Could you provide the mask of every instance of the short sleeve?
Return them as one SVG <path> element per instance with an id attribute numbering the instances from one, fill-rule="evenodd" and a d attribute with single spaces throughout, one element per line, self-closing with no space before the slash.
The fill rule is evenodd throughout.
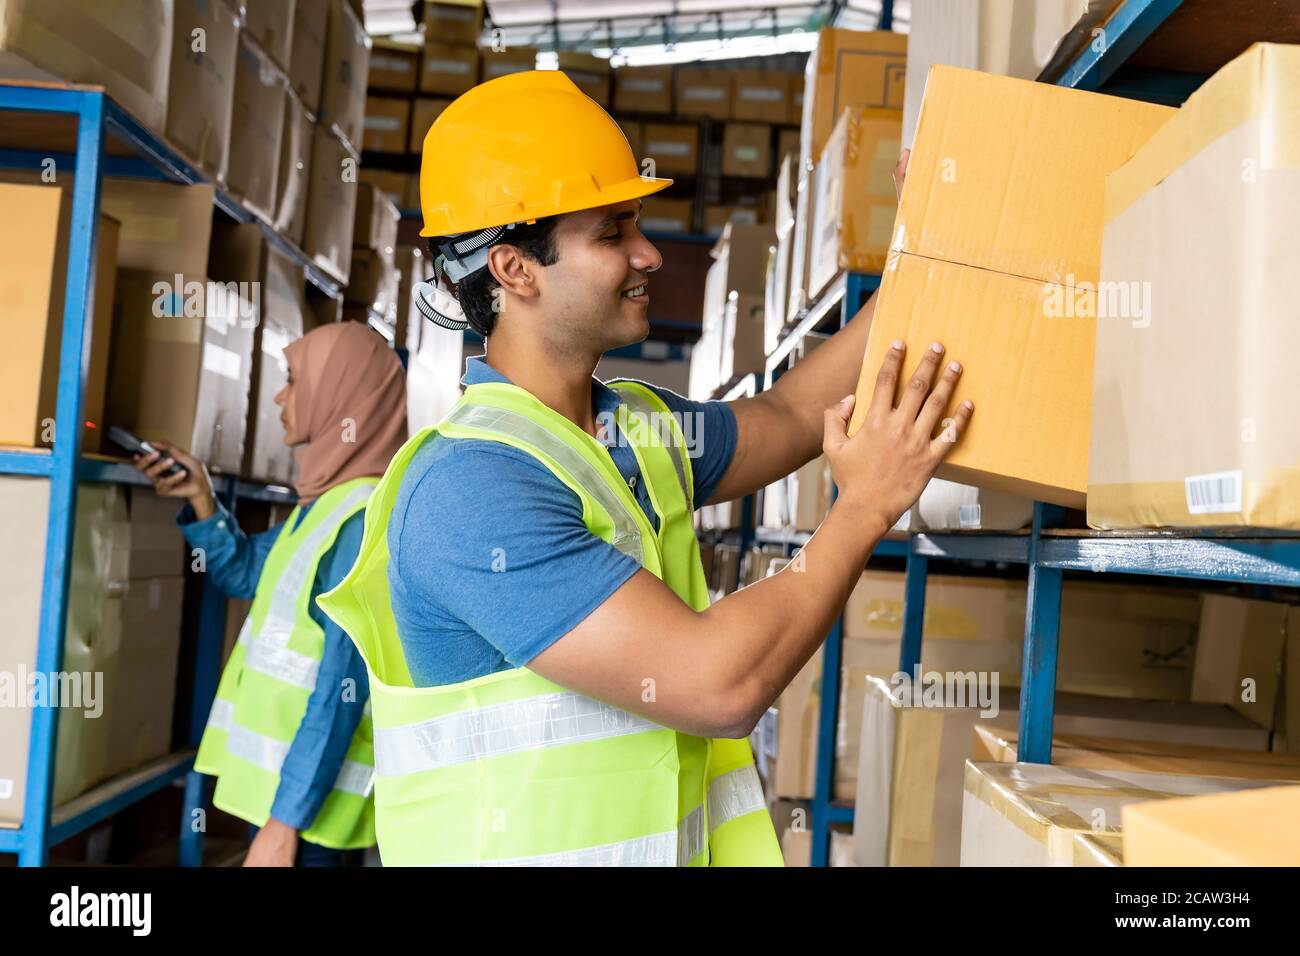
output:
<path id="1" fill-rule="evenodd" d="M 717 401 L 698 402 L 688 399 L 668 389 L 644 383 L 662 399 L 681 424 L 691 462 L 694 479 L 694 502 L 697 508 L 706 503 L 712 496 L 733 460 L 737 441 L 737 425 L 734 411 L 727 402 Z"/>

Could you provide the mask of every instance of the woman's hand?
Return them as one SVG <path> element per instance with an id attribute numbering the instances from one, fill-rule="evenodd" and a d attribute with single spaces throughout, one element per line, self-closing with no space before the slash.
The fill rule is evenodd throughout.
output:
<path id="1" fill-rule="evenodd" d="M 205 465 L 169 442 L 160 440 L 151 442 L 158 450 L 151 454 L 135 456 L 134 466 L 151 480 L 157 493 L 162 496 L 187 499 L 199 520 L 203 520 L 215 513 L 216 507 L 211 481 Z M 164 474 L 175 464 L 185 469 L 169 476 Z"/>

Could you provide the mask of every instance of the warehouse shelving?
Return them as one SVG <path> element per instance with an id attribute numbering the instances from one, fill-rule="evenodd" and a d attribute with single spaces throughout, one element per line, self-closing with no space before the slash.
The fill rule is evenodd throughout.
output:
<path id="1" fill-rule="evenodd" d="M 86 386 L 86 349 L 92 318 L 94 263 L 103 175 L 122 175 L 190 184 L 209 182 L 203 174 L 97 87 L 50 83 L 24 83 L 0 81 L 0 113 L 7 117 L 0 134 L 0 165 L 40 169 L 52 157 L 56 168 L 72 168 L 74 184 L 59 362 L 54 446 L 50 449 L 0 449 L 0 474 L 49 478 L 49 510 L 35 671 L 48 674 L 62 669 L 78 486 L 81 481 L 142 485 L 149 484 L 129 463 L 81 453 L 81 423 Z M 191 824 L 202 801 L 203 778 L 191 765 L 215 693 L 225 620 L 225 599 L 206 579 L 202 590 L 197 639 L 195 681 L 188 746 L 99 785 L 57 808 L 51 806 L 59 714 L 53 707 L 33 707 L 22 825 L 0 827 L 0 853 L 17 853 L 20 865 L 43 865 L 51 846 L 88 828 L 175 781 L 185 779 L 186 803 L 181 825 L 182 862 L 197 863 L 203 834 Z M 247 210 L 238 199 L 217 188 L 214 205 L 237 222 L 259 222 L 266 239 L 303 267 L 308 282 L 329 297 L 338 298 L 341 284 L 310 261 L 301 250 Z M 242 500 L 292 503 L 293 490 L 214 474 L 214 491 L 231 510 Z"/>

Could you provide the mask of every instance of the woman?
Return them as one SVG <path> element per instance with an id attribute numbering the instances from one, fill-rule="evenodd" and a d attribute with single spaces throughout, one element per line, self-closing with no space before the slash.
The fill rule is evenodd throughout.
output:
<path id="1" fill-rule="evenodd" d="M 362 537 L 365 503 L 392 456 L 407 438 L 405 382 L 400 360 L 380 337 L 360 323 L 346 322 L 319 327 L 285 347 L 289 381 L 276 397 L 288 445 L 296 448 L 298 504 L 282 525 L 249 537 L 215 496 L 205 465 L 167 441 L 153 443 L 161 450 L 136 461 L 161 495 L 188 499 L 178 521 L 188 544 L 202 555 L 206 572 L 225 594 L 254 600 L 222 677 L 194 768 L 218 777 L 213 804 L 251 824 L 247 866 L 337 866 L 357 864 L 364 849 L 375 844 L 370 783 L 373 761 L 366 669 L 350 638 L 316 606 L 316 597 L 338 585 L 356 559 Z M 177 463 L 186 470 L 165 475 Z"/>

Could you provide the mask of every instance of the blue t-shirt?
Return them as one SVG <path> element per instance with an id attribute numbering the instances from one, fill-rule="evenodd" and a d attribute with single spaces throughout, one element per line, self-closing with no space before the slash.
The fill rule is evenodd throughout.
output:
<path id="1" fill-rule="evenodd" d="M 392 605 L 409 671 L 417 687 L 444 685 L 522 666 L 584 620 L 637 571 L 640 565 L 591 533 L 583 523 L 581 500 L 541 462 L 514 447 L 491 441 L 449 438 L 435 434 L 418 450 L 402 480 L 387 531 L 390 551 L 389 578 Z M 738 434 L 733 410 L 723 402 L 693 402 L 663 388 L 649 386 L 683 422 L 694 475 L 695 503 L 707 502 L 732 461 Z M 631 447 L 613 435 L 609 454 L 654 528 L 659 524 Z M 613 390 L 593 378 L 593 404 L 600 421 L 608 421 L 621 401 Z M 463 384 L 509 381 L 480 358 L 469 358 Z"/>

